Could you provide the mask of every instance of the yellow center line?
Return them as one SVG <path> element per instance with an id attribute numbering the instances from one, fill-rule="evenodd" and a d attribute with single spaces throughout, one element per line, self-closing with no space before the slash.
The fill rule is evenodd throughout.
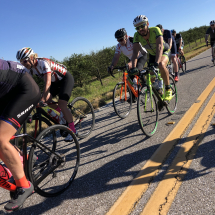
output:
<path id="1" fill-rule="evenodd" d="M 194 103 L 184 115 L 182 118 L 172 131 L 155 152 L 152 156 L 141 169 L 137 176 L 133 180 L 131 183 L 110 209 L 107 215 L 118 215 L 122 214 L 124 215 L 128 214 L 133 210 L 135 206 L 142 196 L 143 194 L 148 188 L 151 181 L 157 174 L 162 164 L 167 157 L 178 141 L 183 135 L 186 130 L 196 115 L 207 98 L 214 88 L 215 86 L 215 77 L 207 87 L 198 98 L 196 103 Z"/>
<path id="2" fill-rule="evenodd" d="M 159 184 L 155 191 L 146 205 L 141 215 L 163 215 L 167 214 L 170 207 L 173 201 L 182 182 L 182 180 L 186 174 L 189 168 L 196 151 L 197 151 L 198 145 L 201 142 L 208 127 L 209 126 L 215 112 L 215 94 L 214 94 L 205 108 L 189 134 L 187 138 L 185 143 L 182 145 L 180 149 L 168 170 L 163 179 Z"/>

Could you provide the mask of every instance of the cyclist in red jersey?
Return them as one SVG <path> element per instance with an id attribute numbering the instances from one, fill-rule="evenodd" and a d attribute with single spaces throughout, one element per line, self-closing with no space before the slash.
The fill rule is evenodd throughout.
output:
<path id="1" fill-rule="evenodd" d="M 53 104 L 49 106 L 56 110 L 60 113 L 62 112 L 65 118 L 68 123 L 69 128 L 76 134 L 77 134 L 76 130 L 74 126 L 73 118 L 72 114 L 68 108 L 67 109 L 67 104 L 70 98 L 72 90 L 74 86 L 74 80 L 73 76 L 69 73 L 64 65 L 57 63 L 46 58 L 38 58 L 38 55 L 30 48 L 25 47 L 18 51 L 16 56 L 20 63 L 25 66 L 27 72 L 33 75 L 34 74 L 44 80 L 45 84 L 41 101 L 44 102 L 51 102 L 53 97 L 59 95 L 58 105 Z M 71 141 L 74 139 L 69 134 L 64 141 Z"/>
<path id="2" fill-rule="evenodd" d="M 16 187 L 17 187 L 11 200 L 6 204 L 4 208 L 9 211 L 19 209 L 28 196 L 32 194 L 34 187 L 31 182 L 27 181 L 20 158 L 20 156 L 18 152 L 13 145 L 9 142 L 11 137 L 15 134 L 20 125 L 23 124 L 32 110 L 40 100 L 40 91 L 38 86 L 31 76 L 25 72 L 25 67 L 16 62 L 10 61 L 0 60 L 0 126 L 0 158 L 11 172 L 15 181 Z"/>

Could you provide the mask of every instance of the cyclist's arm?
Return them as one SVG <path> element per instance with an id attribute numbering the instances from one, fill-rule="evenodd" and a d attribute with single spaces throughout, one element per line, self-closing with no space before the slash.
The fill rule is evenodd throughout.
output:
<path id="1" fill-rule="evenodd" d="M 164 37 L 160 36 L 156 39 L 156 57 L 155 62 L 159 63 L 162 55 L 163 53 L 163 38 Z"/>
<path id="2" fill-rule="evenodd" d="M 169 49 L 171 49 L 172 45 L 172 38 L 170 38 L 168 39 Z"/>
<path id="3" fill-rule="evenodd" d="M 182 38 L 180 38 L 179 42 L 179 46 L 181 49 L 182 43 Z"/>
<path id="4" fill-rule="evenodd" d="M 51 82 L 51 72 L 47 72 L 49 73 L 44 74 L 44 79 L 45 85 L 43 90 L 43 94 L 41 99 L 44 103 L 45 102 L 49 99 L 50 95 L 50 94 L 49 90 L 50 92 Z"/>
<path id="5" fill-rule="evenodd" d="M 137 59 L 139 52 L 141 48 L 139 43 L 134 43 L 133 46 L 133 54 L 131 60 L 132 64 L 132 68 L 135 68 L 137 63 Z"/>
<path id="6" fill-rule="evenodd" d="M 208 38 L 209 34 L 206 34 L 205 37 L 205 42 L 207 43 L 208 42 Z"/>
<path id="7" fill-rule="evenodd" d="M 118 61 L 119 61 L 120 53 L 115 53 L 113 58 L 112 61 L 111 66 L 112 68 L 117 65 Z"/>

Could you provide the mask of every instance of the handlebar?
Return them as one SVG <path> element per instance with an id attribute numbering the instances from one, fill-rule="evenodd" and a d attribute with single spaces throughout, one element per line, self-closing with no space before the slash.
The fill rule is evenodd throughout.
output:
<path id="1" fill-rule="evenodd" d="M 151 71 L 155 74 L 156 78 L 158 78 L 158 75 L 159 69 L 154 67 L 155 66 L 150 66 L 152 67 L 146 67 L 144 70 L 140 71 L 140 75 L 145 75 L 143 74 L 147 73 Z"/>

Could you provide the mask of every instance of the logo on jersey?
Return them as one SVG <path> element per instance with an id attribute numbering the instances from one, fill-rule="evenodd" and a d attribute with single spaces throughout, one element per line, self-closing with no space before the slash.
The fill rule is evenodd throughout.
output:
<path id="1" fill-rule="evenodd" d="M 26 110 L 17 115 L 17 118 L 19 118 L 27 112 L 33 107 L 33 103 L 31 106 L 26 109 Z"/>
<path id="2" fill-rule="evenodd" d="M 24 66 L 17 64 L 17 68 L 20 69 L 24 69 Z"/>

